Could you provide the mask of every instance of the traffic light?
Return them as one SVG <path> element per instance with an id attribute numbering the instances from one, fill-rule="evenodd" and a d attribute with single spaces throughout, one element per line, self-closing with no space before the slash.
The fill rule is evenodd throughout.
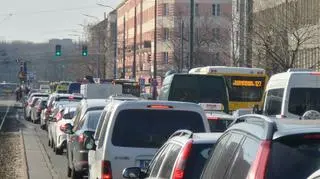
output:
<path id="1" fill-rule="evenodd" d="M 83 45 L 82 48 L 82 56 L 88 56 L 88 49 L 86 45 Z"/>
<path id="2" fill-rule="evenodd" d="M 61 45 L 56 45 L 55 50 L 55 55 L 57 56 L 61 56 L 62 52 L 61 54 Z"/>

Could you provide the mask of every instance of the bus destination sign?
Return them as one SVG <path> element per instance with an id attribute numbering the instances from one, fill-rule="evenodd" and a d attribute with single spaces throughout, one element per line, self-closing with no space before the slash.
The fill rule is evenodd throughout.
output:
<path id="1" fill-rule="evenodd" d="M 232 84 L 233 86 L 242 87 L 263 87 L 263 82 L 258 80 L 233 80 Z"/>

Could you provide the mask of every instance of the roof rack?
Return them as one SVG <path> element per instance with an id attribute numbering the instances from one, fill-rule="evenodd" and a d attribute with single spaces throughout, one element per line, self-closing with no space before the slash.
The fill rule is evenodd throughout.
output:
<path id="1" fill-rule="evenodd" d="M 189 130 L 178 130 L 172 134 L 169 138 L 169 139 L 176 136 L 187 136 L 188 138 L 192 138 L 193 136 L 193 132 Z"/>
<path id="2" fill-rule="evenodd" d="M 234 120 L 230 126 L 231 127 L 235 124 L 241 123 L 243 122 L 255 125 L 259 125 L 258 126 L 263 128 L 263 134 L 260 136 L 264 139 L 272 139 L 273 134 L 276 129 L 277 131 L 277 126 L 275 121 L 266 116 L 262 115 L 254 114 L 246 114 L 248 115 L 244 115 Z"/>

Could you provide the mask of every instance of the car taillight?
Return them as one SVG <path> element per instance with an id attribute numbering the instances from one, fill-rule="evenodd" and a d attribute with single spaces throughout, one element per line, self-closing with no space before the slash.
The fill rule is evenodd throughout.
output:
<path id="1" fill-rule="evenodd" d="M 60 127 L 60 131 L 64 132 L 66 128 L 66 124 L 61 124 L 63 125 L 60 125 L 59 129 Z"/>
<path id="2" fill-rule="evenodd" d="M 249 171 L 249 173 L 247 179 L 264 179 L 265 177 L 266 170 L 269 156 L 270 152 L 271 145 L 271 141 L 262 141 L 259 148 L 255 159 Z"/>
<path id="3" fill-rule="evenodd" d="M 56 116 L 56 121 L 60 121 L 61 120 L 63 116 L 61 112 L 58 112 Z"/>
<path id="4" fill-rule="evenodd" d="M 78 137 L 78 142 L 80 143 L 84 143 L 85 139 L 85 138 L 84 134 L 80 134 Z"/>
<path id="5" fill-rule="evenodd" d="M 102 171 L 101 175 L 101 179 L 112 179 L 112 174 L 111 165 L 110 161 L 102 161 L 101 166 L 102 166 L 101 170 L 102 168 L 101 173 Z"/>
<path id="6" fill-rule="evenodd" d="M 190 140 L 185 146 L 182 150 L 182 152 L 179 156 L 177 164 L 174 169 L 173 175 L 173 179 L 183 179 L 184 177 L 184 172 L 187 160 L 190 154 L 192 147 L 192 140 Z"/>
<path id="7" fill-rule="evenodd" d="M 42 108 L 41 110 L 41 107 L 38 107 L 37 110 L 37 112 L 41 112 Z"/>
<path id="8" fill-rule="evenodd" d="M 209 119 L 207 120 L 219 120 L 220 118 L 219 117 L 212 116 L 207 118 Z"/>

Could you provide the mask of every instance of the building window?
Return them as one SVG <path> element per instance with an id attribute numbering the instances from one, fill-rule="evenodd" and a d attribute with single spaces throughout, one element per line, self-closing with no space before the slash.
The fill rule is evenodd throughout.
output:
<path id="1" fill-rule="evenodd" d="M 164 3 L 162 9 L 163 13 L 162 11 L 163 16 L 168 16 L 169 14 L 169 4 L 168 3 Z"/>
<path id="2" fill-rule="evenodd" d="M 212 7 L 212 15 L 215 16 L 220 16 L 220 12 L 221 14 L 220 9 L 220 4 L 213 4 Z"/>
<path id="3" fill-rule="evenodd" d="M 168 64 L 169 59 L 169 55 L 168 52 L 163 52 L 163 62 L 164 64 Z"/>
<path id="4" fill-rule="evenodd" d="M 199 16 L 199 6 L 198 2 L 195 6 L 195 15 L 198 16 Z"/>
<path id="5" fill-rule="evenodd" d="M 169 28 L 163 28 L 163 40 L 168 40 L 169 38 Z"/>

